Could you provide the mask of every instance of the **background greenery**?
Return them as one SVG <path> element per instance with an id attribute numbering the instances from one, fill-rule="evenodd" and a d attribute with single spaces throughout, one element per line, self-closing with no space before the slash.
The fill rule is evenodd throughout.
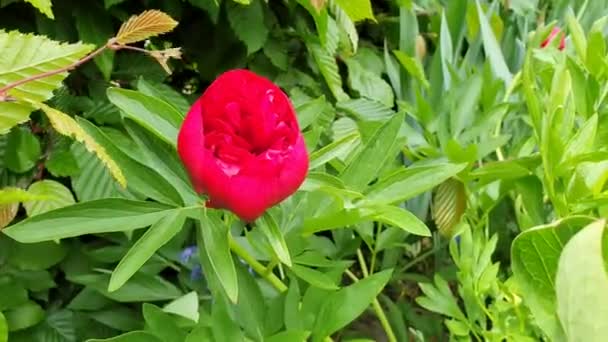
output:
<path id="1" fill-rule="evenodd" d="M 74 70 L 11 88 L 0 107 L 0 229 L 0 312 L 0 342 L 13 341 L 340 341 L 601 341 L 608 333 L 608 242 L 601 219 L 607 213 L 608 141 L 606 30 L 607 1 L 525 0 L 486 1 L 480 0 L 297 0 L 114 0 L 94 1 L 0 0 L 0 88 L 19 80 L 70 65 L 116 36 L 118 43 Z M 311 157 L 310 173 L 300 191 L 249 226 L 228 213 L 203 209 L 175 153 L 175 137 L 188 107 L 221 72 L 243 66 L 273 80 L 291 96 Z M 135 37 L 117 33 L 123 22 L 147 9 L 157 9 L 174 18 L 156 17 L 162 28 Z M 541 50 L 540 46 L 555 24 L 567 35 L 565 51 L 558 50 L 559 38 Z"/>

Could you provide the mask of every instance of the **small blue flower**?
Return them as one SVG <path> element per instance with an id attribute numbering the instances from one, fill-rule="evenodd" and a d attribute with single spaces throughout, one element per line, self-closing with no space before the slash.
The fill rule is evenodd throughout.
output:
<path id="1" fill-rule="evenodd" d="M 190 275 L 190 279 L 193 281 L 199 280 L 203 278 L 203 273 L 202 268 L 200 264 L 196 265 L 195 265 L 191 271 Z"/>
<path id="2" fill-rule="evenodd" d="M 198 253 L 198 249 L 197 246 L 193 245 L 193 246 L 186 247 L 180 254 L 180 261 L 185 264 L 186 262 L 187 264 L 192 257 L 193 256 Z"/>

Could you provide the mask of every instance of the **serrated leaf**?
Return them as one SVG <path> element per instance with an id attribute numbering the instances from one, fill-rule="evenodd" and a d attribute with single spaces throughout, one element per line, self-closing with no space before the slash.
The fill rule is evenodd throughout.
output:
<path id="1" fill-rule="evenodd" d="M 350 98 L 348 96 L 344 91 L 342 87 L 342 81 L 335 58 L 331 55 L 318 43 L 310 40 L 307 44 L 308 50 L 313 57 L 334 98 L 339 101 L 344 101 Z"/>
<path id="2" fill-rule="evenodd" d="M 31 217 L 49 211 L 70 205 L 75 203 L 73 196 L 69 189 L 60 183 L 52 180 L 43 180 L 31 184 L 27 192 L 33 195 L 47 196 L 50 199 L 39 201 L 40 200 L 26 201 L 22 204 L 26 210 L 28 217 Z"/>
<path id="3" fill-rule="evenodd" d="M 116 36 L 116 41 L 121 44 L 128 44 L 138 42 L 173 30 L 177 25 L 179 23 L 168 15 L 158 10 L 147 10 L 140 14 L 132 17 L 120 27 L 118 34 Z"/>
<path id="4" fill-rule="evenodd" d="M 233 2 L 227 4 L 227 14 L 230 25 L 239 39 L 246 45 L 248 54 L 251 54 L 257 51 L 263 47 L 268 37 L 269 31 L 265 25 L 264 16 L 264 10 L 262 6 L 261 0 L 254 0 L 250 5 L 240 5 Z"/>
<path id="5" fill-rule="evenodd" d="M 438 186 L 433 199 L 432 210 L 433 218 L 440 232 L 444 236 L 451 237 L 454 228 L 459 222 L 466 208 L 466 195 L 464 185 L 462 182 L 452 178 L 447 180 Z"/>
<path id="6" fill-rule="evenodd" d="M 111 159 L 104 148 L 100 145 L 88 134 L 80 126 L 74 119 L 66 114 L 61 112 L 42 103 L 36 103 L 35 105 L 45 112 L 54 129 L 59 133 L 66 136 L 72 137 L 76 140 L 83 143 L 88 150 L 96 154 L 96 155 L 103 163 L 115 179 L 121 186 L 126 187 L 126 179 L 121 170 L 114 160 Z"/>
<path id="7" fill-rule="evenodd" d="M 43 36 L 24 34 L 14 31 L 8 32 L 0 31 L 0 49 L 3 55 L 0 61 L 0 88 L 12 83 L 23 79 L 71 65 L 91 51 L 95 46 L 78 43 L 74 44 L 66 44 L 53 41 Z M 68 73 L 64 72 L 58 74 L 27 82 L 9 90 L 8 94 L 25 100 L 42 102 L 50 98 L 54 89 L 58 88 Z"/>
<path id="8" fill-rule="evenodd" d="M 357 30 L 354 23 L 347 14 L 341 7 L 337 5 L 335 1 L 331 1 L 330 4 L 331 11 L 334 15 L 337 25 L 345 32 L 349 39 L 351 44 L 353 54 L 357 52 L 358 47 L 359 37 Z"/>
<path id="9" fill-rule="evenodd" d="M 389 107 L 394 106 L 394 94 L 392 89 L 388 83 L 377 74 L 369 70 L 356 60 L 351 58 L 346 61 L 348 72 L 348 80 L 350 88 L 357 92 L 362 97 L 375 100 Z"/>
<path id="10" fill-rule="evenodd" d="M 80 173 L 71 177 L 71 186 L 79 202 L 87 201 L 112 197 L 122 197 L 120 190 L 122 190 L 121 186 L 113 179 L 109 171 L 97 157 L 86 149 L 82 144 L 79 143 L 72 146 L 71 150 L 77 162 Z"/>
<path id="11" fill-rule="evenodd" d="M 51 0 L 24 0 L 29 3 L 50 19 L 54 19 L 54 16 L 52 10 L 52 5 Z"/>

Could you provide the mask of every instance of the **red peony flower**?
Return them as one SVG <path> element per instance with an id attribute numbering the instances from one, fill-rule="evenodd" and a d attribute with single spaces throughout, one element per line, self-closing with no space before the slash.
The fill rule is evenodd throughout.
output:
<path id="1" fill-rule="evenodd" d="M 229 209 L 245 221 L 252 221 L 262 215 L 266 209 L 279 203 L 297 190 L 306 177 L 308 166 L 308 157 L 304 141 L 299 128 L 293 106 L 285 93 L 269 80 L 246 70 L 233 70 L 220 75 L 194 104 L 188 113 L 179 132 L 177 148 L 181 159 L 185 166 L 196 191 L 208 195 L 210 207 Z"/>
<path id="2" fill-rule="evenodd" d="M 558 27 L 554 27 L 548 37 L 541 43 L 541 47 L 543 48 L 550 44 L 556 37 L 561 31 Z M 562 35 L 560 41 L 558 48 L 559 50 L 563 50 L 565 47 L 565 35 Z"/>

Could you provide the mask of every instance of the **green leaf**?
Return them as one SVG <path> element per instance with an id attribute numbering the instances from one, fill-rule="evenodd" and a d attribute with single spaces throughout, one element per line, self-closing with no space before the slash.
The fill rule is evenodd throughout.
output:
<path id="1" fill-rule="evenodd" d="M 331 55 L 317 42 L 309 40 L 306 44 L 309 51 L 318 67 L 334 98 L 339 101 L 343 101 L 349 98 L 342 88 L 342 81 L 335 58 Z"/>
<path id="2" fill-rule="evenodd" d="M 227 14 L 230 25 L 239 39 L 246 45 L 248 54 L 251 54 L 261 49 L 264 45 L 269 35 L 269 31 L 265 24 L 264 15 L 264 9 L 261 0 L 252 0 L 250 5 L 242 5 L 232 2 L 227 3 Z"/>
<path id="3" fill-rule="evenodd" d="M 121 44 L 128 44 L 138 42 L 171 31 L 179 24 L 168 15 L 158 10 L 146 10 L 140 14 L 133 16 L 127 21 L 123 23 L 115 37 L 117 42 Z"/>
<path id="4" fill-rule="evenodd" d="M 119 302 L 146 302 L 172 300 L 179 297 L 183 294 L 176 286 L 160 277 L 143 273 L 137 273 L 126 283 L 119 289 L 113 292 L 107 292 L 110 274 L 85 274 L 68 276 L 68 280 L 75 283 L 90 287 L 102 295 L 112 300 Z"/>
<path id="5" fill-rule="evenodd" d="M 112 23 L 112 18 L 108 12 L 97 10 L 94 4 L 84 7 L 77 7 L 74 14 L 76 22 L 76 26 L 80 40 L 84 42 L 93 44 L 97 46 L 102 46 L 106 44 L 108 40 L 114 36 L 114 29 Z M 108 49 L 93 59 L 98 67 L 105 79 L 109 80 L 112 72 L 114 61 L 114 51 Z"/>
<path id="6" fill-rule="evenodd" d="M 201 0 L 189 0 L 190 3 L 194 6 L 202 9 L 205 10 L 214 24 L 217 24 L 220 10 L 220 5 L 219 1 Z"/>
<path id="7" fill-rule="evenodd" d="M 415 215 L 409 211 L 400 207 L 389 205 L 376 205 L 369 207 L 362 207 L 366 210 L 371 210 L 373 220 L 397 227 L 409 233 L 422 236 L 431 236 L 431 233 L 428 227 Z"/>
<path id="8" fill-rule="evenodd" d="M 65 244 L 48 241 L 49 242 L 44 242 L 29 244 L 25 244 L 15 243 L 11 251 L 9 262 L 11 265 L 21 270 L 28 271 L 36 271 L 48 269 L 62 261 L 66 256 L 68 252 L 68 249 Z"/>
<path id="9" fill-rule="evenodd" d="M 347 14 L 335 1 L 330 1 L 329 5 L 334 15 L 337 24 L 341 30 L 345 32 L 348 37 L 351 44 L 352 52 L 356 53 L 358 49 L 359 37 L 356 27 L 354 23 Z"/>
<path id="10" fill-rule="evenodd" d="M 192 291 L 174 300 L 163 307 L 163 311 L 177 315 L 191 320 L 194 322 L 199 322 L 199 303 L 198 292 Z"/>
<path id="11" fill-rule="evenodd" d="M 247 335 L 257 340 L 263 340 L 266 333 L 264 330 L 264 324 L 266 317 L 266 304 L 261 290 L 256 280 L 247 270 L 243 265 L 237 265 L 236 269 L 238 277 L 239 294 L 235 312 L 241 325 L 244 329 Z"/>
<path id="12" fill-rule="evenodd" d="M 52 10 L 52 5 L 51 0 L 24 0 L 29 3 L 37 9 L 43 14 L 47 17 L 51 19 L 55 19 Z"/>
<path id="13" fill-rule="evenodd" d="M 52 180 L 43 180 L 32 183 L 28 189 L 29 193 L 35 196 L 49 197 L 45 200 L 24 201 L 23 205 L 26 210 L 28 216 L 30 217 L 63 207 L 76 203 L 70 190 L 62 184 Z"/>
<path id="14" fill-rule="evenodd" d="M 351 285 L 343 288 L 329 295 L 324 302 L 316 319 L 313 331 L 313 341 L 319 341 L 342 328 L 354 320 L 365 311 L 365 310 L 376 297 L 388 282 L 392 274 L 392 270 L 387 270 L 374 274 Z"/>
<path id="15" fill-rule="evenodd" d="M 429 283 L 420 283 L 419 286 L 425 296 L 416 297 L 416 301 L 419 305 L 428 310 L 434 312 L 463 321 L 467 320 L 465 316 L 459 307 L 455 297 L 452 293 L 448 284 L 439 274 L 435 274 L 434 279 L 435 284 Z"/>
<path id="16" fill-rule="evenodd" d="M 20 127 L 12 130 L 8 137 L 6 148 L 6 152 L 4 161 L 7 168 L 12 171 L 18 173 L 23 173 L 32 169 L 36 164 L 41 154 L 41 147 L 38 139 L 30 130 L 23 127 Z"/>
<path id="17" fill-rule="evenodd" d="M 76 159 L 73 153 L 68 149 L 53 150 L 50 155 L 45 164 L 46 169 L 55 177 L 64 177 L 77 175 L 80 170 Z"/>
<path id="18" fill-rule="evenodd" d="M 559 259 L 555 281 L 555 288 L 557 295 L 557 312 L 567 337 L 569 341 L 602 341 L 608 333 L 608 322 L 600 318 L 608 317 L 608 280 L 603 253 L 607 241 L 605 237 L 605 220 L 598 220 L 584 228 L 569 240 L 563 250 Z"/>
<path id="19" fill-rule="evenodd" d="M 71 177 L 71 186 L 79 202 L 81 202 L 112 197 L 125 197 L 121 195 L 122 187 L 115 181 L 108 170 L 98 158 L 94 154 L 90 152 L 81 144 L 78 143 L 73 145 L 70 151 L 74 156 L 80 170 L 77 174 Z"/>
<path id="20" fill-rule="evenodd" d="M 310 336 L 310 331 L 288 330 L 276 334 L 269 337 L 264 341 L 269 342 L 282 342 L 286 341 L 295 342 L 304 342 L 308 341 L 308 337 Z"/>
<path id="21" fill-rule="evenodd" d="M 169 212 L 169 213 L 151 226 L 137 241 L 129 250 L 116 267 L 111 276 L 108 287 L 109 292 L 115 291 L 126 283 L 154 254 L 158 250 L 176 235 L 181 229 L 185 221 L 185 215 L 183 211 L 176 211 Z"/>
<path id="22" fill-rule="evenodd" d="M 424 88 L 428 89 L 430 88 L 430 84 L 427 79 L 425 73 L 424 68 L 420 60 L 414 57 L 410 57 L 405 53 L 398 50 L 394 50 L 393 53 L 402 66 L 404 67 L 409 74 L 420 82 Z"/>
<path id="23" fill-rule="evenodd" d="M 141 331 L 132 331 L 127 333 L 114 337 L 106 339 L 90 339 L 85 342 L 164 342 L 155 336 L 147 332 Z"/>
<path id="24" fill-rule="evenodd" d="M 386 106 L 391 107 L 394 105 L 394 94 L 392 89 L 388 83 L 381 78 L 381 76 L 369 70 L 356 60 L 352 58 L 345 61 L 348 69 L 348 79 L 350 88 L 357 92 L 362 97 L 375 100 Z"/>
<path id="25" fill-rule="evenodd" d="M 146 330 L 150 330 L 159 338 L 164 342 L 182 342 L 186 336 L 186 332 L 179 328 L 173 319 L 169 314 L 164 312 L 156 306 L 148 303 L 144 303 L 142 310 L 146 325 Z"/>
<path id="26" fill-rule="evenodd" d="M 367 200 L 372 203 L 381 204 L 390 204 L 405 201 L 431 189 L 457 174 L 465 168 L 467 164 L 447 164 L 440 164 L 410 167 L 396 172 L 382 179 L 371 187 L 366 196 Z"/>
<path id="27" fill-rule="evenodd" d="M 12 102 L 0 102 L 0 135 L 8 133 L 12 127 L 13 127 L 28 120 L 30 113 L 35 109 L 27 103 L 20 101 L 14 101 Z"/>
<path id="28" fill-rule="evenodd" d="M 312 170 L 329 162 L 337 158 L 345 158 L 352 150 L 358 146 L 360 140 L 358 132 L 354 132 L 343 137 L 313 152 L 310 156 L 310 164 L 309 169 Z"/>
<path id="29" fill-rule="evenodd" d="M 587 41 L 585 37 L 583 29 L 573 13 L 572 9 L 568 9 L 566 13 L 566 20 L 568 27 L 570 35 L 574 44 L 575 49 L 579 58 L 583 61 L 587 60 L 586 59 L 587 45 Z"/>
<path id="30" fill-rule="evenodd" d="M 230 232 L 228 228 L 219 218 L 217 213 L 207 210 L 205 214 L 201 214 L 201 232 L 205 246 L 205 250 L 210 261 L 213 271 L 219 280 L 229 299 L 236 304 L 238 297 L 238 284 L 236 271 L 232 259 L 229 242 L 231 238 L 229 236 Z"/>
<path id="31" fill-rule="evenodd" d="M 379 128 L 353 160 L 342 173 L 340 178 L 344 181 L 345 185 L 351 189 L 356 190 L 361 190 L 365 188 L 367 184 L 376 178 L 379 171 L 389 159 L 393 157 L 386 152 L 392 150 L 392 146 L 396 143 L 396 138 L 400 128 L 404 120 L 403 114 L 397 114 Z"/>
<path id="32" fill-rule="evenodd" d="M 0 87 L 22 79 L 68 66 L 84 56 L 93 49 L 93 45 L 75 44 L 64 44 L 53 41 L 43 36 L 24 34 L 14 31 L 8 32 L 0 31 L 0 51 L 3 51 L 3 57 L 0 61 Z M 67 71 L 54 75 L 25 83 L 10 90 L 8 94 L 15 97 L 37 102 L 49 99 L 52 95 L 52 91 L 60 86 L 63 79 L 68 75 Z M 18 45 L 20 48 L 10 48 Z"/>
<path id="33" fill-rule="evenodd" d="M 26 303 L 17 307 L 4 312 L 5 317 L 8 324 L 9 331 L 13 331 L 22 330 L 33 326 L 37 324 L 43 320 L 45 316 L 44 310 L 36 303 L 32 301 Z"/>
<path id="34" fill-rule="evenodd" d="M 558 268 L 558 263 L 562 250 L 571 237 L 578 231 L 591 222 L 591 218 L 579 216 L 573 216 L 555 222 L 551 224 L 532 228 L 525 231 L 516 237 L 511 248 L 512 267 L 515 278 L 521 290 L 521 294 L 534 316 L 537 323 L 551 340 L 563 340 L 565 335 L 557 316 L 557 310 L 555 290 L 555 280 Z"/>
<path id="35" fill-rule="evenodd" d="M 290 268 L 294 273 L 297 277 L 307 282 L 313 286 L 321 289 L 328 290 L 335 290 L 340 289 L 331 278 L 331 277 L 317 270 L 306 267 L 300 265 L 294 264 Z"/>
<path id="36" fill-rule="evenodd" d="M 0 342 L 8 342 L 8 324 L 5 317 L 0 310 Z"/>
<path id="37" fill-rule="evenodd" d="M 80 142 L 90 151 L 94 153 L 102 161 L 116 181 L 124 187 L 126 187 L 126 180 L 121 170 L 114 160 L 108 155 L 104 148 L 97 143 L 76 121 L 76 120 L 68 115 L 46 105 L 42 103 L 33 104 L 45 112 L 54 129 L 59 133 L 66 136 L 71 137 Z"/>
<path id="38" fill-rule="evenodd" d="M 562 164 L 577 156 L 591 151 L 595 142 L 598 123 L 598 115 L 594 114 L 579 128 L 566 144 L 562 157 Z"/>
<path id="39" fill-rule="evenodd" d="M 76 339 L 75 319 L 73 313 L 68 310 L 60 310 L 49 314 L 43 323 L 38 327 L 37 335 L 41 340 L 48 341 L 75 341 Z"/>
<path id="40" fill-rule="evenodd" d="M 366 19 L 376 20 L 373 14 L 371 2 L 370 0 L 336 0 L 337 4 L 347 13 L 351 20 L 355 22 L 360 21 Z"/>
<path id="41" fill-rule="evenodd" d="M 154 97 L 148 96 L 136 91 L 117 88 L 109 88 L 107 92 L 108 97 L 112 103 L 122 110 L 125 115 L 153 133 L 170 145 L 175 146 L 177 139 L 178 131 L 181 126 L 183 119 L 183 114 L 177 111 L 174 107 L 159 99 Z"/>
<path id="42" fill-rule="evenodd" d="M 281 262 L 288 266 L 292 265 L 290 254 L 282 232 L 273 216 L 269 212 L 265 212 L 261 218 L 257 220 L 257 226 L 262 232 L 270 244 L 274 252 L 278 258 Z"/>
<path id="43" fill-rule="evenodd" d="M 110 157 L 120 163 L 122 170 L 130 189 L 163 203 L 174 205 L 179 205 L 183 204 L 181 200 L 180 195 L 170 183 L 155 170 L 136 161 L 121 150 L 117 148 L 111 138 L 97 127 L 84 119 L 79 118 L 79 122 L 82 128 L 102 146 Z"/>
<path id="44" fill-rule="evenodd" d="M 134 201 L 121 199 L 105 199 L 81 203 L 47 212 L 24 220 L 3 230 L 3 233 L 20 242 L 28 243 L 60 239 L 70 237 L 98 233 L 122 231 L 127 231 L 148 226 L 175 209 L 169 206 L 151 202 Z"/>
<path id="45" fill-rule="evenodd" d="M 160 99 L 172 106 L 181 113 L 186 113 L 190 108 L 190 104 L 183 95 L 170 86 L 166 84 L 145 79 L 142 77 L 137 80 L 137 90 L 146 95 Z"/>
<path id="46" fill-rule="evenodd" d="M 512 76 L 505 61 L 503 54 L 488 20 L 479 3 L 479 0 L 476 0 L 477 11 L 481 32 L 482 39 L 484 50 L 489 61 L 494 75 L 503 80 L 507 86 L 511 82 Z"/>

